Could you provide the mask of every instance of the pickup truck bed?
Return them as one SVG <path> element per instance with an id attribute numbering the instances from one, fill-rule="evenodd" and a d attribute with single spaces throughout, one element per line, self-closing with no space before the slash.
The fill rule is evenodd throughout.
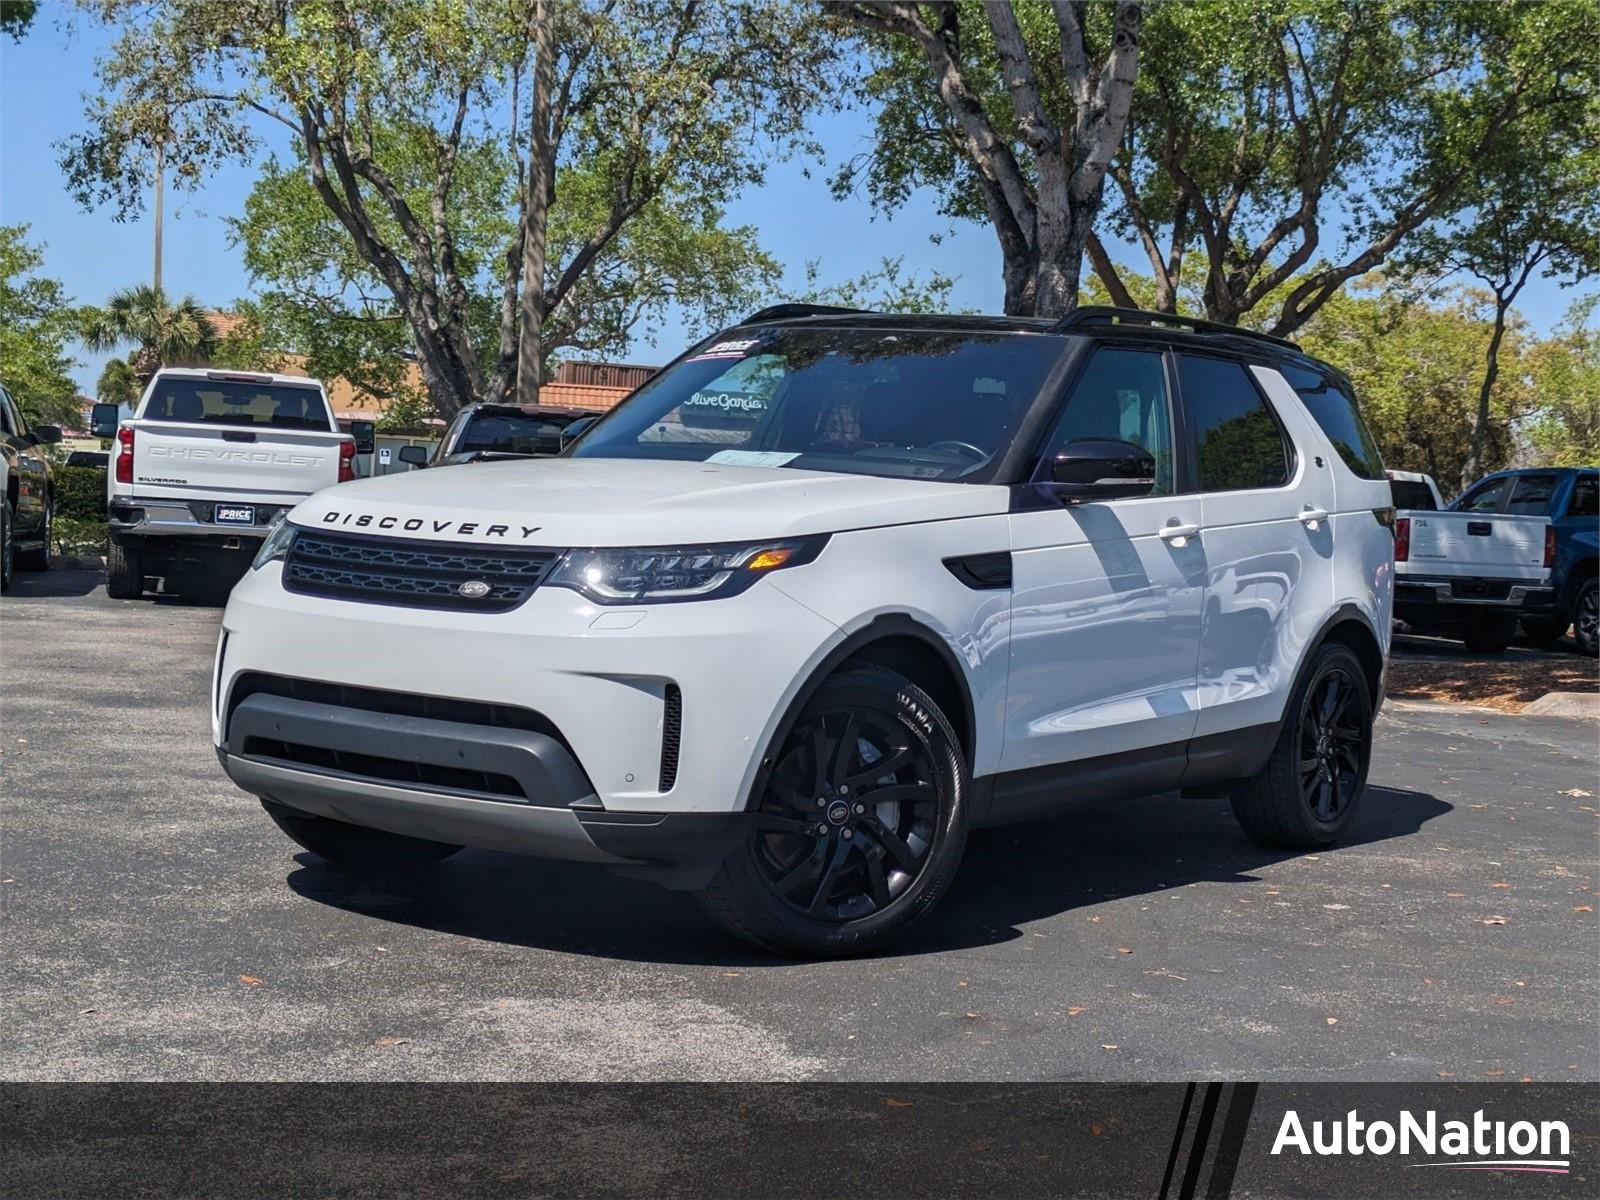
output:
<path id="1" fill-rule="evenodd" d="M 162 590 L 195 590 L 197 584 L 214 583 L 248 558 L 279 515 L 315 491 L 353 477 L 354 442 L 337 429 L 320 382 L 302 377 L 188 369 L 163 369 L 150 381 L 134 417 L 115 426 L 116 450 L 107 476 L 109 525 L 108 593 L 121 599 L 141 595 L 150 576 L 159 578 Z"/>
<path id="2" fill-rule="evenodd" d="M 1420 631 L 1459 635 L 1470 648 L 1488 653 L 1505 649 L 1514 634 L 1518 617 L 1549 613 L 1555 596 L 1551 581 L 1553 546 L 1547 517 L 1488 512 L 1408 508 L 1397 511 L 1395 617 Z"/>

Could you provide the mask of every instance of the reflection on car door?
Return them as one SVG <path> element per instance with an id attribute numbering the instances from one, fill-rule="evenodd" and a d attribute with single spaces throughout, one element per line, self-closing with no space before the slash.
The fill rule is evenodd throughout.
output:
<path id="1" fill-rule="evenodd" d="M 1295 669 L 1332 603 L 1333 483 L 1326 459 L 1318 454 L 1295 454 L 1294 445 L 1317 446 L 1309 431 L 1313 425 L 1288 388 L 1267 371 L 1258 376 L 1242 361 L 1184 352 L 1176 355 L 1179 389 L 1202 505 L 1202 521 L 1208 571 L 1198 670 L 1197 753 L 1207 737 L 1276 724 L 1293 684 Z M 1261 386 L 1265 379 L 1284 393 L 1270 406 Z"/>
<path id="2" fill-rule="evenodd" d="M 1183 748 L 1196 719 L 1195 672 L 1205 569 L 1204 547 L 1196 536 L 1202 507 L 1196 495 L 1176 495 L 1173 427 L 1164 355 L 1157 350 L 1099 347 L 1073 390 L 1042 462 L 1048 465 L 1058 446 L 1083 438 L 1109 438 L 1137 443 L 1157 457 L 1157 483 L 1152 496 L 1066 505 L 1048 500 L 1048 484 L 1035 485 L 1044 503 L 1011 516 L 1013 560 L 1013 618 L 1003 771 L 1019 771 L 1156 746 Z"/>

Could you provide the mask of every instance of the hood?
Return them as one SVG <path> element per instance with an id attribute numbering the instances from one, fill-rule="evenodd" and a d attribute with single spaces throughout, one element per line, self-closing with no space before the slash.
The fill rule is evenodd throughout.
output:
<path id="1" fill-rule="evenodd" d="M 1006 512 L 1009 497 L 1002 487 L 694 462 L 553 458 L 475 463 L 387 475 L 328 488 L 313 495 L 291 512 L 291 521 L 302 526 L 442 541 L 473 541 L 544 546 L 639 546 L 746 541 Z"/>

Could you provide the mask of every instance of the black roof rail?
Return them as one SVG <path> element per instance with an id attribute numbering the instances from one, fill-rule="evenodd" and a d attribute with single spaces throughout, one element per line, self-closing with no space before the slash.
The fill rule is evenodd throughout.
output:
<path id="1" fill-rule="evenodd" d="M 857 308 L 820 304 L 794 302 L 777 304 L 763 308 L 743 319 L 739 324 L 746 325 L 815 316 L 854 314 L 862 314 L 872 311 Z"/>
<path id="2" fill-rule="evenodd" d="M 1224 335 L 1267 342 L 1292 349 L 1300 349 L 1293 341 L 1253 330 L 1185 316 L 1109 306 L 1082 306 L 1065 315 L 1053 328 L 1053 332 L 1066 332 L 1086 326 L 1118 324 L 1135 324 L 1153 326 L 1168 326 L 1199 333 Z"/>

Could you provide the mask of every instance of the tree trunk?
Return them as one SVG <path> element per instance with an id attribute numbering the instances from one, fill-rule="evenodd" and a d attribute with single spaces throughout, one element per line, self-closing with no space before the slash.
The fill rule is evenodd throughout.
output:
<path id="1" fill-rule="evenodd" d="M 1463 465 L 1460 485 L 1462 492 L 1482 474 L 1483 449 L 1489 420 L 1489 409 L 1491 393 L 1498 374 L 1498 354 L 1504 335 L 1510 299 L 1497 293 L 1494 328 L 1486 354 L 1486 368 L 1480 388 L 1468 458 Z"/>
<path id="2" fill-rule="evenodd" d="M 521 319 L 518 346 L 516 397 L 519 404 L 535 406 L 539 401 L 543 364 L 542 326 L 545 315 L 545 286 L 549 181 L 553 166 L 549 156 L 548 121 L 552 51 L 552 41 L 547 0 L 535 0 L 534 73 L 532 139 L 527 196 L 527 214 L 523 245 Z"/>

